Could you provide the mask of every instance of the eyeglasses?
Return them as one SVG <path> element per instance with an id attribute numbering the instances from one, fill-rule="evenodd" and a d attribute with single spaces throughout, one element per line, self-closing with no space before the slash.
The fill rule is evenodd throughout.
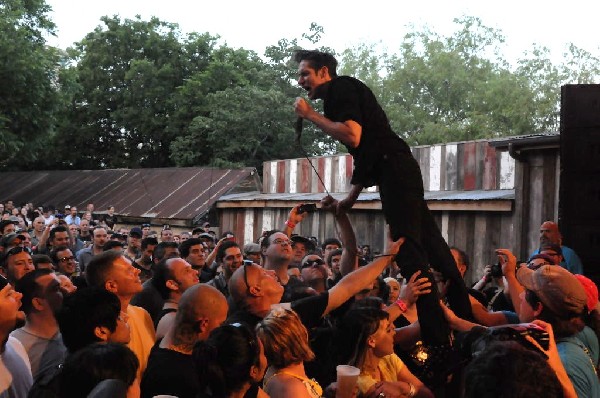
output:
<path id="1" fill-rule="evenodd" d="M 59 262 L 68 262 L 75 261 L 75 257 L 73 256 L 69 256 L 71 257 L 63 257 L 59 259 Z"/>
<path id="2" fill-rule="evenodd" d="M 276 239 L 271 242 L 272 244 L 283 245 L 291 245 L 291 241 L 288 239 L 287 239 L 280 238 Z"/>
<path id="3" fill-rule="evenodd" d="M 316 268 L 321 265 L 324 265 L 325 263 L 322 259 L 318 258 L 317 259 L 311 260 L 307 260 L 301 267 L 301 269 L 309 268 Z"/>

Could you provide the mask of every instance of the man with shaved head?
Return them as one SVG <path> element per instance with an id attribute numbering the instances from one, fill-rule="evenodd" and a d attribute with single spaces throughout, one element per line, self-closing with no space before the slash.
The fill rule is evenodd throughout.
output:
<path id="1" fill-rule="evenodd" d="M 153 397 L 157 395 L 172 395 L 181 398 L 195 398 L 199 391 L 197 373 L 192 358 L 193 348 L 196 342 L 206 340 L 212 330 L 221 325 L 225 320 L 228 309 L 227 301 L 224 295 L 215 288 L 206 284 L 197 284 L 188 288 L 181 297 L 174 325 L 165 336 L 153 349 L 148 362 L 148 366 L 143 376 L 141 386 L 141 397 Z"/>
<path id="2" fill-rule="evenodd" d="M 557 245 L 561 247 L 563 260 L 559 263 L 562 267 L 568 270 L 573 274 L 584 274 L 583 266 L 579 257 L 574 250 L 566 246 L 562 245 L 562 236 L 556 223 L 552 221 L 544 221 L 540 227 L 540 247 L 531 256 L 538 254 L 551 245 Z"/>

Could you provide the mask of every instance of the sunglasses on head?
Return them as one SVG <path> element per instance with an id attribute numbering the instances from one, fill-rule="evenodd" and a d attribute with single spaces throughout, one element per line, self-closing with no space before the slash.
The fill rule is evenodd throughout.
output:
<path id="1" fill-rule="evenodd" d="M 19 246 L 17 246 L 12 248 L 6 252 L 6 257 L 18 254 L 24 251 L 29 254 L 33 253 L 30 251 L 32 250 L 27 247 Z"/>

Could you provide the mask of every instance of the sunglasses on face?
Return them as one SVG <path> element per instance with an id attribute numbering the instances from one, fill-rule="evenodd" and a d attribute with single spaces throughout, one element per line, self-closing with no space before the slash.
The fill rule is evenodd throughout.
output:
<path id="1" fill-rule="evenodd" d="M 308 260 L 302 265 L 301 269 L 310 268 L 317 268 L 317 267 L 325 264 L 325 262 L 323 260 L 319 259 L 315 259 L 313 260 Z"/>

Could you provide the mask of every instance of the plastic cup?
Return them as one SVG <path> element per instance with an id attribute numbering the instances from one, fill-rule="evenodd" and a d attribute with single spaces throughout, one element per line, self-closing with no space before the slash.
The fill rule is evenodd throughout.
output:
<path id="1" fill-rule="evenodd" d="M 337 375 L 337 391 L 336 398 L 351 398 L 353 394 L 357 381 L 358 377 L 360 373 L 360 369 L 353 366 L 345 365 L 339 365 L 336 367 Z"/>

